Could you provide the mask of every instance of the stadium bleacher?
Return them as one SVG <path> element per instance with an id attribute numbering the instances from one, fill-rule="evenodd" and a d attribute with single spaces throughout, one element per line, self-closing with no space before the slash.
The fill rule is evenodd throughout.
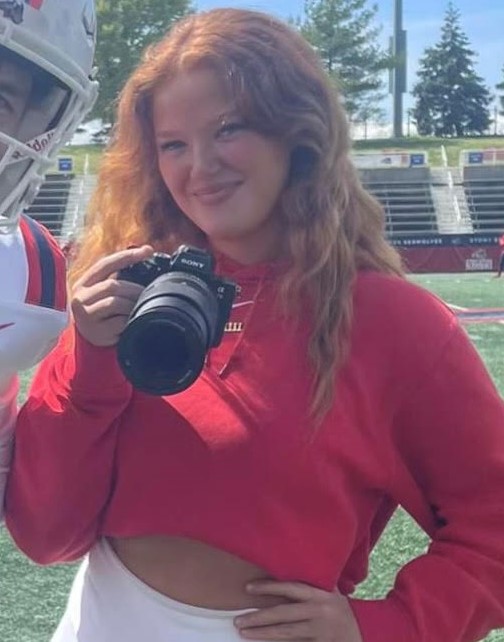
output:
<path id="1" fill-rule="evenodd" d="M 415 182 L 397 181 L 381 182 L 365 181 L 364 186 L 381 204 L 385 212 L 386 234 L 390 237 L 401 236 L 419 232 L 429 234 L 438 234 L 436 213 L 429 183 L 422 181 Z"/>
<path id="2" fill-rule="evenodd" d="M 497 233 L 504 228 L 504 180 L 502 181 L 468 181 L 464 183 L 468 205 L 473 221 L 474 227 L 476 231 L 491 231 Z"/>
<path id="3" fill-rule="evenodd" d="M 483 178 L 475 177 L 464 177 L 464 188 L 468 205 L 475 231 L 479 231 L 499 233 L 504 229 L 504 168 L 503 166 L 501 176 L 496 175 Z"/>
<path id="4" fill-rule="evenodd" d="M 422 152 L 412 154 L 402 151 L 358 154 L 354 156 L 354 162 L 359 171 L 364 186 L 381 204 L 385 212 L 386 234 L 390 239 L 415 234 L 438 234 L 436 210 L 431 189 L 431 180 L 427 154 Z"/>
<path id="5" fill-rule="evenodd" d="M 504 229 L 504 149 L 490 149 L 486 150 L 461 152 L 460 164 L 462 168 L 463 185 L 468 207 L 475 232 L 480 232 L 501 234 Z"/>
<path id="6" fill-rule="evenodd" d="M 50 173 L 45 176 L 45 180 L 41 186 L 37 195 L 33 203 L 26 211 L 31 217 L 45 225 L 50 232 L 57 238 L 61 238 L 63 225 L 67 212 L 69 197 L 72 181 L 75 177 L 73 173 Z"/>

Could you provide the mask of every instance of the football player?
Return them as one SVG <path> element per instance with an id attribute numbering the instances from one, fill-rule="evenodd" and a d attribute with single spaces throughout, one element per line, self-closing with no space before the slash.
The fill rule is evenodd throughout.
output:
<path id="1" fill-rule="evenodd" d="M 97 84 L 93 77 L 93 63 L 96 29 L 94 0 L 0 0 L 0 520 L 2 516 L 3 498 L 11 454 L 18 389 L 18 372 L 34 365 L 50 350 L 67 322 L 65 259 L 56 242 L 44 227 L 22 213 L 32 201 L 47 171 L 54 163 L 59 149 L 68 141 L 93 105 L 97 91 Z"/>

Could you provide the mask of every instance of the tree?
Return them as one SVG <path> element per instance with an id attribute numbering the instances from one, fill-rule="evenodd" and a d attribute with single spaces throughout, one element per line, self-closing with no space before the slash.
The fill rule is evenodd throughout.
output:
<path id="1" fill-rule="evenodd" d="M 500 103 L 500 115 L 504 116 L 504 67 L 503 65 L 502 72 L 503 78 L 502 82 L 496 85 L 496 89 L 500 92 L 503 92 L 503 93 L 498 96 L 498 100 Z"/>
<path id="2" fill-rule="evenodd" d="M 166 31 L 172 23 L 192 10 L 189 0 L 97 0 L 98 25 L 96 59 L 100 84 L 99 96 L 91 117 L 100 118 L 106 124 L 113 124 L 115 102 L 122 87 L 130 74 L 139 61 L 142 53 L 146 46 L 159 39 Z"/>
<path id="3" fill-rule="evenodd" d="M 383 80 L 381 72 L 391 66 L 390 56 L 382 51 L 376 41 L 381 29 L 373 24 L 377 11 L 377 5 L 368 6 L 367 0 L 305 0 L 304 10 L 305 16 L 303 21 L 298 20 L 297 25 L 304 37 L 309 41 L 319 54 L 328 73 L 335 79 L 343 94 L 347 110 L 351 116 L 357 119 L 366 120 L 369 114 L 370 103 L 378 104 L 382 98 Z"/>
<path id="4" fill-rule="evenodd" d="M 419 80 L 412 92 L 416 100 L 413 112 L 419 134 L 446 137 L 456 136 L 460 137 L 483 133 L 489 128 L 491 120 L 489 108 L 491 96 L 481 77 L 475 72 L 474 65 L 475 52 L 469 47 L 469 40 L 460 27 L 460 14 L 450 1 L 446 12 L 439 43 L 426 49 L 424 55 L 421 59 L 418 74 Z"/>

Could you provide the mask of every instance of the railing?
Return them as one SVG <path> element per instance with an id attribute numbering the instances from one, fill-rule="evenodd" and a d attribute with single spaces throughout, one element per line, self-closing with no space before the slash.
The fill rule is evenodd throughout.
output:
<path id="1" fill-rule="evenodd" d="M 48 174 L 37 195 L 33 202 L 26 212 L 35 219 L 43 223 L 52 234 L 56 237 L 60 237 L 64 221 L 66 216 L 70 190 L 74 176 L 73 174 Z"/>
<path id="2" fill-rule="evenodd" d="M 84 161 L 84 175 L 74 175 L 73 173 L 57 172 L 47 174 L 46 178 L 33 202 L 26 212 L 35 219 L 40 222 L 63 244 L 77 235 L 83 224 L 86 209 L 97 178 L 88 173 L 89 162 Z"/>

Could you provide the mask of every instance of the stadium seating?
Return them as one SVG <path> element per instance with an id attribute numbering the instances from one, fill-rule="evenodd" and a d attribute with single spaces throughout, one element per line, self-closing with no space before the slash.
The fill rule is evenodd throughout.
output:
<path id="1" fill-rule="evenodd" d="M 495 179 L 483 180 L 464 180 L 464 187 L 469 208 L 475 231 L 493 232 L 498 233 L 504 229 L 504 180 Z"/>
<path id="2" fill-rule="evenodd" d="M 501 234 L 504 229 L 504 150 L 490 150 L 462 152 L 461 157 L 461 164 L 463 168 L 463 186 L 469 210 L 473 222 L 474 232 L 480 232 Z"/>
<path id="3" fill-rule="evenodd" d="M 432 233 L 437 233 L 436 216 L 429 183 L 367 183 L 366 187 L 380 202 L 384 208 L 386 219 L 386 233 L 390 236 L 409 234 L 413 232 Z"/>
<path id="4" fill-rule="evenodd" d="M 64 220 L 66 215 L 70 191 L 74 174 L 70 173 L 52 173 L 46 175 L 45 180 L 31 206 L 27 208 L 26 213 L 43 224 L 56 238 L 61 237 Z"/>
<path id="5" fill-rule="evenodd" d="M 361 176 L 364 186 L 381 204 L 384 209 L 386 221 L 386 233 L 390 238 L 418 234 L 438 234 L 436 212 L 431 191 L 429 173 L 425 168 L 419 169 L 411 168 L 361 170 Z"/>

